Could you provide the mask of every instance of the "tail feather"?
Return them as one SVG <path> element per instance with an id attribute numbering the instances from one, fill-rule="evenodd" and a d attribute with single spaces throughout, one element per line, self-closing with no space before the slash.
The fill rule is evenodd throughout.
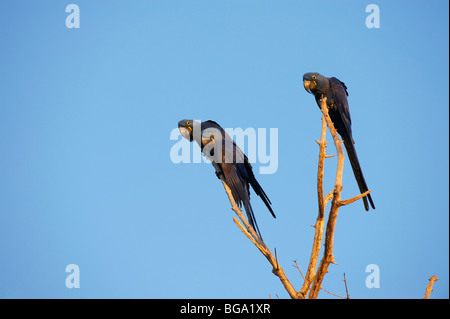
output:
<path id="1" fill-rule="evenodd" d="M 257 233 L 262 240 L 262 236 L 260 232 L 259 228 L 257 224 L 256 219 L 253 212 L 252 207 L 249 201 L 245 202 L 244 201 L 244 206 L 247 216 L 248 220 L 250 224 Z"/>
<path id="2" fill-rule="evenodd" d="M 365 179 L 360 166 L 355 147 L 350 138 L 348 143 L 344 138 L 344 143 L 353 171 L 356 180 L 361 193 L 363 193 L 370 189 L 368 189 Z M 369 211 L 369 207 L 368 200 L 372 208 L 375 209 L 375 206 L 371 197 L 371 194 L 366 195 L 368 196 L 363 197 L 364 206 L 366 211 Z"/>
<path id="3" fill-rule="evenodd" d="M 254 176 L 252 176 L 249 181 L 256 194 L 260 197 L 274 218 L 276 218 L 276 216 L 271 207 L 271 203 L 268 197 L 258 182 Z"/>

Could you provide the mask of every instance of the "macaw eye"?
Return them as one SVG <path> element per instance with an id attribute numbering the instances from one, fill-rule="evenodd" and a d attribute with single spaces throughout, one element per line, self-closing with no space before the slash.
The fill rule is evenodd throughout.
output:
<path id="1" fill-rule="evenodd" d="M 317 78 L 316 75 L 312 75 L 312 78 L 315 79 Z"/>
<path id="2" fill-rule="evenodd" d="M 191 125 L 191 122 L 189 121 L 185 122 L 188 124 L 186 125 Z"/>

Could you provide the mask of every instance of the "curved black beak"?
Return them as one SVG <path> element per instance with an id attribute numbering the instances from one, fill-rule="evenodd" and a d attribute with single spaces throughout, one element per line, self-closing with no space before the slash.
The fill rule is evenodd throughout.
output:
<path id="1" fill-rule="evenodd" d="M 187 124 L 187 120 L 182 120 L 178 122 L 178 127 L 180 132 L 182 136 L 190 141 L 194 140 L 193 139 L 192 128 L 191 126 Z"/>
<path id="2" fill-rule="evenodd" d="M 308 93 L 312 94 L 311 90 L 315 89 L 317 85 L 315 81 L 311 81 L 304 79 L 303 81 L 303 85 L 305 89 Z"/>

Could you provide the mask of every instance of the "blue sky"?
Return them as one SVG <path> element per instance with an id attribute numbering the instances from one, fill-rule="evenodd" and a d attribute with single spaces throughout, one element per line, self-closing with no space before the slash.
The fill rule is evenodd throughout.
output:
<path id="1" fill-rule="evenodd" d="M 352 298 L 422 298 L 430 275 L 441 278 L 434 286 L 433 298 L 449 298 L 449 98 L 448 1 L 154 1 L 1 1 L 0 9 L 0 298 L 250 298 L 289 297 L 268 263 L 233 223 L 228 199 L 210 164 L 174 164 L 168 155 L 175 142 L 168 138 L 180 119 L 213 119 L 226 128 L 278 128 L 278 169 L 275 174 L 259 175 L 259 162 L 253 164 L 257 178 L 271 200 L 278 219 L 274 220 L 258 197 L 251 197 L 258 224 L 268 247 L 277 248 L 278 260 L 297 290 L 303 284 L 293 260 L 305 271 L 311 250 L 314 223 L 317 216 L 316 183 L 318 147 L 314 140 L 320 138 L 321 115 L 312 96 L 303 89 L 301 79 L 304 72 L 314 71 L 341 79 L 347 86 L 357 152 L 377 209 L 366 213 L 361 202 L 341 208 L 337 222 L 334 251 L 337 265 L 331 265 L 323 284 L 324 289 L 344 296 L 343 272 Z M 359 192 L 348 162 L 344 163 L 343 198 L 350 198 Z M 380 29 L 367 29 L 365 7 L 372 2 L 380 6 Z M 80 7 L 80 29 L 67 29 L 65 7 L 72 2 Z M 80 269 L 80 289 L 66 287 L 66 265 L 77 264 Z M 380 288 L 365 287 L 368 264 L 378 264 L 380 271 Z M 325 192 L 332 189 L 337 158 L 326 161 Z M 336 153 L 330 137 L 328 153 Z M 322 290 L 319 298 L 335 298 Z"/>

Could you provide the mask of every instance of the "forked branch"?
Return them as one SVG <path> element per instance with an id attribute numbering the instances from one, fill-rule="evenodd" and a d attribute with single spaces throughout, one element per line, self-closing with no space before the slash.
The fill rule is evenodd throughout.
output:
<path id="1" fill-rule="evenodd" d="M 308 292 L 314 279 L 321 247 L 322 243 L 324 225 L 325 215 L 325 209 L 327 202 L 331 199 L 331 195 L 329 194 L 324 198 L 323 184 L 325 157 L 327 157 L 326 152 L 327 141 L 326 140 L 326 122 L 323 114 L 322 118 L 321 141 L 316 141 L 319 146 L 319 157 L 318 166 L 317 183 L 318 205 L 318 216 L 314 225 L 315 231 L 312 250 L 308 267 L 301 290 L 300 289 L 299 295 L 302 299 L 306 298 Z"/>
<path id="2" fill-rule="evenodd" d="M 256 233 L 252 226 L 248 222 L 244 216 L 240 208 L 236 204 L 231 192 L 231 191 L 226 183 L 222 181 L 224 187 L 229 199 L 232 209 L 236 214 L 245 227 L 234 217 L 233 218 L 234 221 L 240 229 L 252 242 L 260 251 L 263 254 L 273 267 L 272 272 L 279 278 L 286 290 L 293 299 L 298 299 L 298 294 L 290 282 L 285 274 L 283 269 L 279 264 L 276 257 L 270 251 L 262 240 Z"/>
<path id="3" fill-rule="evenodd" d="M 321 290 L 324 277 L 328 271 L 328 267 L 330 263 L 334 263 L 333 247 L 334 243 L 334 231 L 341 201 L 340 196 L 342 189 L 342 177 L 344 161 L 344 154 L 341 141 L 338 136 L 334 125 L 329 116 L 326 102 L 326 98 L 322 98 L 321 103 L 321 107 L 324 119 L 333 138 L 336 147 L 338 159 L 335 183 L 330 211 L 327 224 L 325 238 L 325 250 L 309 294 L 308 298 L 312 299 L 316 299 L 320 290 Z"/>

